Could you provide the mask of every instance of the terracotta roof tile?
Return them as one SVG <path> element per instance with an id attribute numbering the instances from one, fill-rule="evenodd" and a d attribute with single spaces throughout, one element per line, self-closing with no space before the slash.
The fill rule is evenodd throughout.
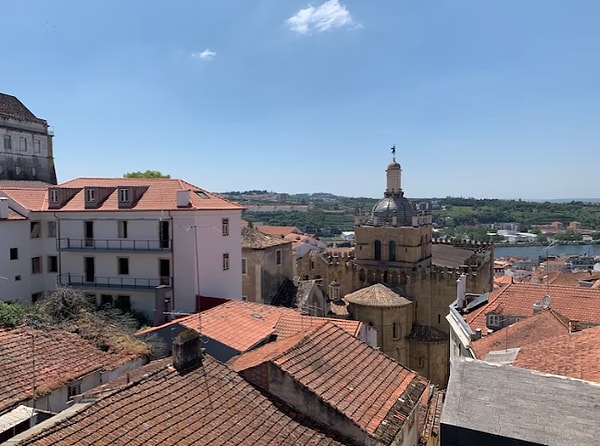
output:
<path id="1" fill-rule="evenodd" d="M 184 209 L 208 210 L 243 209 L 243 207 L 205 190 L 179 179 L 137 178 L 77 178 L 52 187 L 74 189 L 81 189 L 57 211 L 109 211 L 172 210 L 183 209 L 177 207 L 176 194 L 178 190 L 190 190 L 190 206 Z M 48 210 L 47 188 L 1 188 L 7 195 L 28 209 L 35 211 L 41 211 Z M 137 202 L 133 204 L 131 208 L 119 208 L 117 188 L 120 186 L 142 186 L 147 187 Z M 110 194 L 98 207 L 91 209 L 86 209 L 84 199 L 84 187 L 92 187 L 115 188 Z"/>
<path id="2" fill-rule="evenodd" d="M 401 428 L 407 412 L 401 412 L 397 405 L 398 401 L 405 401 L 406 392 L 417 391 L 418 395 L 411 394 L 411 406 L 407 413 L 416 405 L 427 385 L 427 381 L 379 351 L 372 348 L 331 323 L 326 323 L 310 332 L 272 343 L 232 359 L 230 363 L 234 369 L 240 371 L 270 362 L 290 377 L 307 391 L 317 396 L 326 404 L 343 414 L 371 436 L 379 439 L 383 435 L 390 435 L 382 429 L 393 420 L 400 421 L 394 428 Z"/>
<path id="3" fill-rule="evenodd" d="M 33 369 L 32 354 L 35 353 L 36 393 L 41 396 L 61 387 L 70 380 L 77 379 L 97 369 L 112 370 L 133 357 L 130 355 L 114 354 L 103 352 L 84 339 L 75 334 L 51 328 L 36 329 L 23 326 L 9 329 L 0 329 L 0 368 L 2 375 L 0 382 L 0 413 L 21 401 L 32 398 L 32 377 Z"/>
<path id="4" fill-rule="evenodd" d="M 571 377 L 600 383 L 600 327 L 593 327 L 577 332 L 565 333 L 522 346 L 512 366 L 525 368 L 547 373 Z"/>
<path id="5" fill-rule="evenodd" d="M 375 284 L 368 287 L 357 290 L 344 296 L 344 301 L 361 305 L 378 306 L 388 307 L 399 306 L 403 306 L 411 303 L 409 300 L 401 296 L 382 284 Z"/>
<path id="6" fill-rule="evenodd" d="M 556 336 L 563 332 L 568 332 L 568 322 L 560 315 L 553 310 L 547 310 L 524 320 L 522 320 L 473 342 L 472 347 L 478 359 L 484 359 L 488 352 L 493 351 L 509 349 L 520 347 L 548 338 Z"/>
<path id="7" fill-rule="evenodd" d="M 282 226 L 262 225 L 258 225 L 254 227 L 264 234 L 273 236 L 277 236 L 282 238 L 289 234 L 300 234 L 301 232 L 297 227 L 291 226 Z"/>
<path id="8" fill-rule="evenodd" d="M 242 230 L 242 248 L 258 249 L 262 249 L 270 247 L 286 245 L 290 244 L 290 242 L 279 237 L 275 237 L 267 235 L 253 228 L 245 227 Z"/>
<path id="9" fill-rule="evenodd" d="M 358 336 L 362 325 L 360 321 L 320 317 L 304 315 L 299 312 L 284 312 L 277 322 L 275 329 L 278 339 L 288 337 L 300 332 L 309 331 L 322 324 L 328 321 L 345 330 L 350 334 L 354 336 Z"/>
<path id="10" fill-rule="evenodd" d="M 466 320 L 473 330 L 480 328 L 486 331 L 486 313 L 494 311 L 500 314 L 522 317 L 533 317 L 533 304 L 541 300 L 544 295 L 549 295 L 551 299 L 550 308 L 572 321 L 578 321 L 583 323 L 600 324 L 600 289 L 594 289 L 588 288 L 526 283 L 512 283 L 503 288 L 490 293 L 488 303 L 469 314 L 465 315 Z"/>
<path id="11" fill-rule="evenodd" d="M 93 445 L 97 446 L 158 444 L 163 445 L 280 445 L 287 444 L 325 446 L 342 446 L 332 436 L 294 420 L 280 410 L 257 390 L 228 368 L 214 360 L 205 357 L 203 366 L 182 374 L 169 366 L 160 368 L 123 388 L 99 400 L 78 413 L 44 430 L 22 444 L 43 446 L 58 445 L 66 446 Z"/>

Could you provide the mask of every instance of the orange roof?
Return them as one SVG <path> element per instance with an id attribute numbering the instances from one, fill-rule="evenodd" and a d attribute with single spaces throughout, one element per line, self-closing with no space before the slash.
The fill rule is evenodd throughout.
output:
<path id="1" fill-rule="evenodd" d="M 372 348 L 331 323 L 325 323 L 310 332 L 272 343 L 234 358 L 229 362 L 235 371 L 241 371 L 268 363 L 278 368 L 306 391 L 316 396 L 325 404 L 343 414 L 372 437 L 378 438 L 384 427 L 401 429 L 407 414 L 415 408 L 428 383 L 426 379 L 411 371 L 381 352 Z"/>
<path id="2" fill-rule="evenodd" d="M 520 349 L 518 354 L 512 365 L 518 367 L 526 368 L 542 372 L 566 376 L 600 383 L 600 327 L 595 327 L 572 333 L 566 333 L 526 345 Z"/>
<path id="3" fill-rule="evenodd" d="M 291 233 L 299 234 L 300 230 L 296 227 L 292 226 L 278 226 L 264 225 L 259 225 L 254 227 L 264 234 L 275 236 L 282 237 L 282 238 Z"/>
<path id="4" fill-rule="evenodd" d="M 551 308 L 570 320 L 595 324 L 600 324 L 600 289 L 541 284 L 521 283 L 516 282 L 508 285 L 503 288 L 493 291 L 489 296 L 488 303 L 464 317 L 473 330 L 480 328 L 485 330 L 487 313 L 493 311 L 500 314 L 523 317 L 533 316 L 533 304 L 541 300 L 543 296 L 547 294 L 551 297 Z"/>
<path id="5" fill-rule="evenodd" d="M 243 207 L 205 190 L 179 179 L 139 178 L 77 178 L 50 188 L 80 189 L 75 195 L 62 206 L 54 211 L 81 211 L 168 210 L 186 209 L 209 210 L 243 209 Z M 47 189 L 3 188 L 2 192 L 32 211 L 40 211 L 49 210 L 47 194 Z M 142 194 L 138 201 L 129 208 L 119 208 L 117 188 L 121 186 L 143 186 L 148 188 Z M 92 209 L 86 209 L 84 199 L 84 187 L 91 187 L 114 188 L 107 198 L 96 207 Z M 177 208 L 176 192 L 179 190 L 190 190 L 190 206 L 185 208 Z"/>
<path id="6" fill-rule="evenodd" d="M 331 434 L 318 430 L 302 420 L 297 421 L 225 365 L 206 357 L 201 367 L 181 373 L 172 367 L 160 364 L 151 372 L 93 403 L 86 408 L 36 433 L 29 439 L 20 444 L 43 446 L 59 445 L 63 446 L 88 445 L 102 446 L 117 445 L 138 446 L 151 444 L 170 445 L 284 445 L 343 446 Z"/>
<path id="7" fill-rule="evenodd" d="M 555 336 L 560 333 L 568 331 L 568 321 L 553 310 L 548 310 L 524 320 L 519 321 L 509 326 L 473 342 L 472 347 L 478 359 L 484 359 L 488 352 L 493 351 L 509 349 L 520 347 L 548 338 Z"/>
<path id="8" fill-rule="evenodd" d="M 0 329 L 0 367 L 2 378 L 0 382 L 0 413 L 14 405 L 32 397 L 32 354 L 35 354 L 36 388 L 37 396 L 46 394 L 65 385 L 68 381 L 82 377 L 98 369 L 113 369 L 132 358 L 132 355 L 116 354 L 104 352 L 75 334 L 52 328 L 35 329 L 31 327 L 23 326 L 9 329 Z"/>
<path id="9" fill-rule="evenodd" d="M 570 272 L 560 273 L 555 276 L 551 282 L 552 284 L 557 285 L 572 286 L 576 287 L 580 286 L 579 281 L 592 281 L 600 279 L 600 273 L 594 271 L 590 272 L 584 271 L 586 272 L 582 272 L 574 273 Z"/>
<path id="10" fill-rule="evenodd" d="M 25 208 L 32 211 L 39 211 L 47 209 L 47 188 L 30 188 L 8 187 L 2 187 L 1 190 L 4 194 Z"/>
<path id="11" fill-rule="evenodd" d="M 283 338 L 291 336 L 301 331 L 309 330 L 329 320 L 354 336 L 358 334 L 362 323 L 357 321 L 341 320 L 303 315 L 300 310 L 245 301 L 231 300 L 223 304 L 200 313 L 183 317 L 158 327 L 152 327 L 138 334 L 148 333 L 172 324 L 181 324 L 187 328 L 196 330 L 206 336 L 230 347 L 240 352 L 246 351 L 268 338 L 273 334 L 277 334 L 278 338 Z"/>

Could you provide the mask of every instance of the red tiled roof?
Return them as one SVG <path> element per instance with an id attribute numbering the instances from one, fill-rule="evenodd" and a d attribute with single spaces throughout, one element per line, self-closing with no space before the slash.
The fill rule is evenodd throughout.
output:
<path id="1" fill-rule="evenodd" d="M 492 351 L 510 349 L 520 347 L 545 339 L 549 338 L 568 331 L 568 321 L 553 310 L 547 310 L 531 317 L 517 322 L 500 330 L 473 342 L 472 347 L 478 359 L 484 359 L 488 352 Z"/>
<path id="2" fill-rule="evenodd" d="M 267 235 L 253 228 L 245 227 L 242 230 L 242 248 L 257 249 L 263 249 L 271 247 L 286 245 L 290 244 L 290 242 L 286 240 L 279 237 L 275 237 Z"/>
<path id="3" fill-rule="evenodd" d="M 4 194 L 25 208 L 32 211 L 39 211 L 47 209 L 47 188 L 30 188 L 8 187 L 2 187 L 1 190 Z"/>
<path id="4" fill-rule="evenodd" d="M 23 326 L 9 329 L 0 329 L 0 413 L 18 403 L 32 397 L 33 355 L 35 359 L 35 378 L 37 395 L 43 395 L 61 387 L 67 382 L 84 376 L 98 369 L 112 370 L 133 357 L 130 355 L 114 354 L 101 351 L 90 343 L 75 334 L 51 328 L 35 329 L 30 327 Z"/>
<path id="5" fill-rule="evenodd" d="M 330 322 L 346 331 L 356 337 L 359 333 L 363 322 L 357 321 L 331 318 L 319 317 L 304 315 L 298 312 L 284 312 L 277 322 L 275 329 L 278 339 L 289 337 L 301 332 L 309 331 L 326 322 Z"/>
<path id="6" fill-rule="evenodd" d="M 158 369 L 139 380 L 101 399 L 74 415 L 42 431 L 22 444 L 44 446 L 56 445 L 67 446 L 93 445 L 98 446 L 119 445 L 138 446 L 151 444 L 170 445 L 294 445 L 339 446 L 343 445 L 327 434 L 294 420 L 279 409 L 261 393 L 224 365 L 205 357 L 203 367 L 181 373 L 169 366 Z"/>
<path id="7" fill-rule="evenodd" d="M 600 273 L 595 271 L 591 271 L 591 273 L 586 271 L 587 272 L 583 272 L 573 273 L 572 272 L 560 273 L 555 276 L 551 282 L 554 285 L 572 286 L 576 287 L 580 286 L 579 281 L 590 281 L 600 279 Z"/>
<path id="8" fill-rule="evenodd" d="M 417 385 L 418 395 L 410 403 L 415 407 L 427 385 L 426 380 L 379 351 L 372 348 L 331 323 L 325 323 L 310 332 L 268 344 L 229 360 L 234 370 L 240 371 L 269 362 L 291 377 L 294 381 L 328 405 L 343 414 L 371 436 L 376 436 L 376 432 L 389 423 L 381 423 L 391 417 L 400 421 L 400 428 L 406 417 L 403 413 L 397 412 L 395 405 L 405 393 Z"/>
<path id="9" fill-rule="evenodd" d="M 58 188 L 81 189 L 57 211 L 99 211 L 132 210 L 136 211 L 145 210 L 170 210 L 185 209 L 208 210 L 243 209 L 243 207 L 180 179 L 138 178 L 76 178 L 51 188 Z M 2 190 L 7 195 L 27 208 L 34 211 L 48 210 L 47 189 L 3 188 Z M 143 186 L 148 188 L 137 201 L 130 208 L 124 209 L 118 207 L 118 186 Z M 110 194 L 98 207 L 91 209 L 85 209 L 84 194 L 84 187 L 92 187 L 115 188 Z M 190 190 L 190 207 L 182 208 L 177 208 L 176 192 L 179 190 Z M 193 192 L 201 192 L 204 198 Z"/>
<path id="10" fill-rule="evenodd" d="M 512 283 L 503 288 L 490 293 L 487 305 L 482 306 L 473 312 L 465 316 L 467 322 L 473 330 L 480 328 L 485 331 L 486 327 L 486 313 L 493 311 L 500 314 L 523 317 L 533 316 L 533 304 L 541 300 L 547 293 L 551 298 L 550 308 L 572 321 L 576 321 L 595 324 L 600 324 L 600 289 L 592 289 L 588 288 L 526 283 Z"/>
<path id="11" fill-rule="evenodd" d="M 299 310 L 251 302 L 235 300 L 232 300 L 200 313 L 183 317 L 157 327 L 153 327 L 145 330 L 139 334 L 151 332 L 159 328 L 177 323 L 200 332 L 206 336 L 241 352 L 247 351 L 273 334 L 277 334 L 278 338 L 283 338 L 291 336 L 301 331 L 311 330 L 316 326 L 329 321 L 344 329 L 354 336 L 359 333 L 362 323 L 357 321 L 343 320 L 314 317 L 302 314 Z"/>
<path id="12" fill-rule="evenodd" d="M 299 234 L 300 230 L 296 227 L 292 226 L 281 226 L 263 225 L 259 225 L 254 227 L 261 232 L 268 235 L 277 236 L 282 238 L 291 233 Z"/>
<path id="13" fill-rule="evenodd" d="M 566 376 L 600 383 L 600 327 L 593 327 L 578 332 L 566 333 L 526 345 L 520 349 L 518 354 L 512 365 L 518 367 L 530 369 L 542 372 Z"/>

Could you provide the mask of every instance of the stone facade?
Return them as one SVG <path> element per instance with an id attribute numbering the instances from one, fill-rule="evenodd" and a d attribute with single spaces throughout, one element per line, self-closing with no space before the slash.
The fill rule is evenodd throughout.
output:
<path id="1" fill-rule="evenodd" d="M 0 180 L 35 180 L 53 184 L 57 183 L 56 174 L 54 165 L 52 141 L 53 133 L 45 120 L 38 118 L 21 103 L 16 97 L 0 93 Z"/>
<path id="2" fill-rule="evenodd" d="M 312 253 L 297 261 L 297 275 L 304 279 L 320 279 L 324 286 L 335 281 L 340 284 L 342 296 L 380 282 L 412 303 L 401 308 L 360 307 L 349 305 L 349 311 L 352 317 L 367 323 L 371 322 L 378 329 L 378 346 L 386 353 L 442 386 L 447 382 L 449 372 L 448 335 L 450 330 L 446 318 L 448 307 L 456 298 L 456 281 L 462 273 L 467 277 L 467 290 L 472 293 L 483 293 L 491 290 L 493 283 L 493 246 L 489 245 L 432 239 L 432 215 L 427 205 L 416 208 L 405 198 L 400 183 L 401 167 L 394 160 L 387 168 L 387 188 L 383 198 L 367 216 L 358 211 L 355 215 L 355 251 L 351 254 L 332 251 L 322 254 Z M 395 320 L 401 321 L 402 336 L 398 339 L 388 340 Z"/>

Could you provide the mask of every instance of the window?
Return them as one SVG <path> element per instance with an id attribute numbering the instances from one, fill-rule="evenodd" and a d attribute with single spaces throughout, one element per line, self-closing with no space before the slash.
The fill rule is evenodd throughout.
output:
<path id="1" fill-rule="evenodd" d="M 381 260 L 381 241 L 377 240 L 374 243 L 374 260 Z"/>
<path id="2" fill-rule="evenodd" d="M 129 189 L 125 188 L 120 188 L 119 191 L 119 202 L 124 203 L 130 202 L 129 201 Z"/>
<path id="3" fill-rule="evenodd" d="M 100 305 L 103 307 L 108 306 L 112 306 L 113 304 L 113 296 L 111 295 L 102 294 L 101 297 L 100 301 Z"/>
<path id="4" fill-rule="evenodd" d="M 389 242 L 389 260 L 392 261 L 396 261 L 396 247 L 395 240 L 394 242 L 393 240 Z"/>
<path id="5" fill-rule="evenodd" d="M 80 394 L 81 392 L 81 387 L 79 383 L 75 384 L 70 384 L 68 387 L 68 400 L 72 400 L 75 396 Z"/>
<path id="6" fill-rule="evenodd" d="M 31 269 L 32 274 L 37 274 L 41 273 L 42 269 L 41 265 L 42 267 L 41 257 L 32 257 L 31 261 L 32 271 Z"/>
<path id="7" fill-rule="evenodd" d="M 16 166 L 15 169 L 15 173 L 18 177 L 21 173 L 21 168 L 20 166 Z"/>
<path id="8" fill-rule="evenodd" d="M 398 322 L 394 322 L 392 326 L 392 338 L 395 339 L 399 339 L 400 335 L 400 325 Z"/>
<path id="9" fill-rule="evenodd" d="M 47 257 L 47 265 L 48 273 L 57 273 L 58 271 L 58 257 L 54 255 L 52 255 Z"/>
<path id="10" fill-rule="evenodd" d="M 58 202 L 58 190 L 54 189 L 51 189 L 50 192 L 50 200 L 53 204 L 54 203 Z"/>
<path id="11" fill-rule="evenodd" d="M 31 168 L 31 173 L 34 178 L 37 174 L 37 169 L 34 167 Z"/>
<path id="12" fill-rule="evenodd" d="M 128 312 L 132 309 L 131 308 L 130 296 L 124 295 L 118 295 L 116 298 L 115 303 L 115 307 L 122 310 L 123 311 Z"/>
<path id="13" fill-rule="evenodd" d="M 38 301 L 42 298 L 42 292 L 36 292 L 38 293 L 34 293 L 31 295 L 31 299 L 32 303 L 34 303 Z"/>
<path id="14" fill-rule="evenodd" d="M 128 222 L 125 220 L 119 220 L 118 223 L 118 238 L 128 238 Z"/>
<path id="15" fill-rule="evenodd" d="M 56 238 L 56 227 L 57 229 L 56 221 L 48 221 L 47 223 L 47 227 L 48 237 L 51 238 Z"/>
<path id="16" fill-rule="evenodd" d="M 129 259 L 125 257 L 119 257 L 118 260 L 118 274 L 121 275 L 128 275 L 129 273 Z"/>
<path id="17" fill-rule="evenodd" d="M 25 137 L 20 137 L 19 140 L 19 145 L 20 151 L 27 151 L 27 141 Z"/>
<path id="18" fill-rule="evenodd" d="M 34 139 L 33 144 L 34 142 L 34 153 L 40 153 L 41 151 L 41 143 L 39 139 Z"/>
<path id="19" fill-rule="evenodd" d="M 30 234 L 31 238 L 40 238 L 41 236 L 41 222 L 37 221 L 38 222 L 31 222 L 30 229 Z"/>
<path id="20" fill-rule="evenodd" d="M 226 253 L 224 254 L 223 255 L 222 262 L 222 266 L 223 270 L 228 270 L 229 268 L 229 255 L 230 254 Z"/>
<path id="21" fill-rule="evenodd" d="M 10 135 L 4 135 L 4 149 L 7 151 L 12 151 L 12 140 Z"/>
<path id="22" fill-rule="evenodd" d="M 488 317 L 488 326 L 493 327 L 499 327 L 500 325 L 500 316 L 495 314 L 489 314 Z"/>
<path id="23" fill-rule="evenodd" d="M 247 275 L 247 260 L 246 258 L 242 258 L 242 273 L 243 275 Z"/>
<path id="24" fill-rule="evenodd" d="M 89 202 L 94 202 L 95 200 L 95 189 L 86 189 L 85 196 L 86 194 L 86 201 Z"/>
<path id="25" fill-rule="evenodd" d="M 229 219 L 227 218 L 223 218 L 222 221 L 222 235 L 224 236 L 228 236 L 229 234 Z"/>
<path id="26" fill-rule="evenodd" d="M 282 261 L 282 254 L 280 249 L 279 248 L 276 252 L 276 263 L 277 265 L 281 265 Z"/>
<path id="27" fill-rule="evenodd" d="M 18 248 L 10 248 L 10 260 L 17 260 L 18 258 Z"/>
<path id="28" fill-rule="evenodd" d="M 21 275 L 16 275 L 14 279 L 16 281 L 20 281 L 22 280 Z"/>

